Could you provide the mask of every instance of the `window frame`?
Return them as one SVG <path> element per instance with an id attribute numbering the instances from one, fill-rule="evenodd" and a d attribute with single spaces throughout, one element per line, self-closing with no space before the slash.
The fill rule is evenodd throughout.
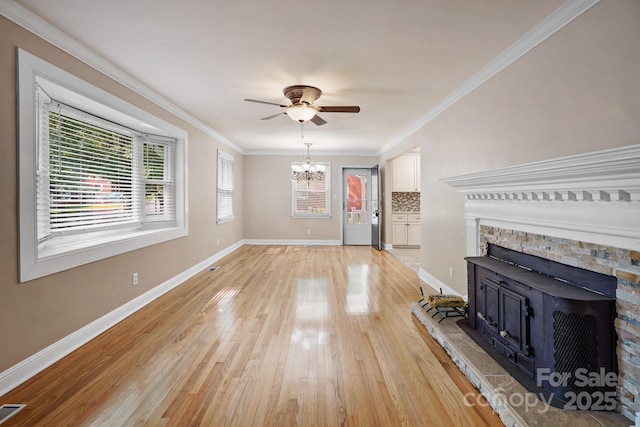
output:
<path id="1" fill-rule="evenodd" d="M 217 169 L 216 214 L 217 212 L 216 219 L 217 224 L 233 221 L 235 212 L 234 206 L 235 202 L 234 157 L 224 151 L 217 149 Z M 225 194 L 230 195 L 231 199 L 230 212 L 220 210 L 224 206 L 221 202 L 221 196 Z M 225 172 L 224 161 L 230 166 L 229 183 L 225 179 L 224 170 Z"/>
<path id="2" fill-rule="evenodd" d="M 291 218 L 331 218 L 331 162 L 312 162 L 311 166 L 323 166 L 325 169 L 325 179 L 321 182 L 325 182 L 325 212 L 306 212 L 304 213 L 296 211 L 296 203 L 297 199 L 296 192 L 301 190 L 298 189 L 298 182 L 291 177 Z M 291 171 L 295 167 L 303 167 L 308 164 L 305 162 L 291 162 Z"/>
<path id="3" fill-rule="evenodd" d="M 120 254 L 188 235 L 187 206 L 187 170 L 186 166 L 188 134 L 183 130 L 23 50 L 18 48 L 18 128 L 19 186 L 19 281 L 24 282 Z M 36 79 L 40 83 L 49 85 L 49 91 L 57 93 L 54 99 L 95 116 L 145 134 L 152 134 L 175 139 L 175 182 L 174 195 L 175 219 L 170 222 L 147 222 L 127 228 L 56 237 L 42 244 L 37 242 L 37 182 L 36 175 L 38 163 L 38 107 L 36 97 Z"/>

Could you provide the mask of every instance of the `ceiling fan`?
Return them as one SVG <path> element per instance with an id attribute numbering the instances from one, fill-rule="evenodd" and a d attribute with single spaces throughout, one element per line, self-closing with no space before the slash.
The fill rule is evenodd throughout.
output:
<path id="1" fill-rule="evenodd" d="M 250 99 L 243 99 L 246 101 L 274 105 L 285 108 L 284 112 L 262 118 L 261 120 L 268 120 L 283 114 L 288 116 L 292 119 L 301 123 L 306 121 L 310 121 L 317 125 L 322 125 L 328 123 L 316 114 L 319 112 L 330 112 L 357 113 L 361 110 L 359 106 L 314 106 L 313 104 L 321 95 L 322 91 L 316 87 L 303 85 L 293 85 L 283 89 L 284 95 L 291 101 L 291 105 L 285 105 L 272 102 Z"/>

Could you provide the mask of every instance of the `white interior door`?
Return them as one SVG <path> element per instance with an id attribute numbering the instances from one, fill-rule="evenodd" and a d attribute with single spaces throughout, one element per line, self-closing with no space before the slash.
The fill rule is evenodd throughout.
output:
<path id="1" fill-rule="evenodd" d="M 371 170 L 368 168 L 344 168 L 343 173 L 343 229 L 344 237 L 343 241 L 345 245 L 372 245 L 372 227 L 371 222 L 372 218 L 371 201 Z"/>

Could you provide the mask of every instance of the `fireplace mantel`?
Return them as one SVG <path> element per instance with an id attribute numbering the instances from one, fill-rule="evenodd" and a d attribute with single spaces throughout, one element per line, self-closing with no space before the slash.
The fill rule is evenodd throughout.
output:
<path id="1" fill-rule="evenodd" d="M 625 147 L 536 162 L 487 171 L 440 179 L 465 195 L 465 218 L 467 222 L 467 256 L 479 255 L 479 225 L 493 226 L 634 250 L 640 250 L 640 145 Z"/>

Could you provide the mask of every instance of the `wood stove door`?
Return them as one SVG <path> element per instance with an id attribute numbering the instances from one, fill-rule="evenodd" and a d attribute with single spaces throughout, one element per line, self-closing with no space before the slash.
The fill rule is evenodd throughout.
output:
<path id="1" fill-rule="evenodd" d="M 498 326 L 500 335 L 507 343 L 511 348 L 517 351 L 524 351 L 528 343 L 527 318 L 526 312 L 527 302 L 527 298 L 503 287 L 499 291 L 500 316 Z"/>
<path id="2" fill-rule="evenodd" d="M 499 311 L 499 303 L 498 305 L 499 298 L 500 286 L 492 281 L 484 279 L 481 282 L 480 286 L 483 297 L 483 305 L 481 312 L 484 316 L 485 320 L 484 325 L 485 328 L 490 328 L 495 334 L 498 330 L 498 321 L 500 316 Z"/>

